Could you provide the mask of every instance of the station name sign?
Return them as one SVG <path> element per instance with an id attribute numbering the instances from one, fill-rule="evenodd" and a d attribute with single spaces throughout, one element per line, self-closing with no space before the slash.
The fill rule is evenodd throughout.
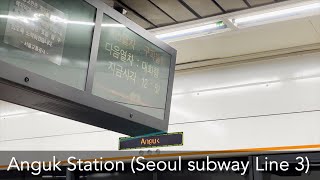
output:
<path id="1" fill-rule="evenodd" d="M 140 137 L 129 137 L 119 138 L 119 150 L 139 149 L 146 148 L 164 147 L 175 146 L 182 146 L 183 144 L 183 132 L 177 132 L 175 133 L 168 133 L 159 135 L 155 135 Z"/>

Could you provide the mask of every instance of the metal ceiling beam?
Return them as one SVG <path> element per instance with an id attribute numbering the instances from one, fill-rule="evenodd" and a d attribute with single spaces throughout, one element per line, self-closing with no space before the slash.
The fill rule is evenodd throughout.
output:
<path id="1" fill-rule="evenodd" d="M 243 2 L 249 7 L 247 8 L 251 8 L 252 7 L 250 3 L 246 0 L 243 0 Z"/>
<path id="2" fill-rule="evenodd" d="M 131 11 L 135 14 L 140 18 L 152 25 L 152 26 L 157 27 L 159 26 L 155 24 L 143 16 L 135 10 L 130 7 L 120 0 L 117 0 L 117 4 L 118 3 L 127 9 Z"/>
<path id="3" fill-rule="evenodd" d="M 186 3 L 182 0 L 178 0 L 181 4 L 193 14 L 198 18 L 201 19 L 202 17 L 192 8 Z"/>
<path id="4" fill-rule="evenodd" d="M 212 0 L 213 3 L 224 13 L 228 12 L 215 0 Z"/>
<path id="5" fill-rule="evenodd" d="M 176 20 L 170 15 L 161 8 L 156 4 L 153 2 L 151 1 L 153 0 L 148 0 L 149 2 L 163 13 L 175 22 L 178 23 L 178 21 Z"/>

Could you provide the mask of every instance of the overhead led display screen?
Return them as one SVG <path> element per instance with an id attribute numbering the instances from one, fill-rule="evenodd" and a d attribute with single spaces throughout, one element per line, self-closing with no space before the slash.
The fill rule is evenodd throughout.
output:
<path id="1" fill-rule="evenodd" d="M 105 14 L 103 19 L 98 56 L 94 77 L 93 90 L 93 94 L 101 97 L 121 104 L 161 119 L 163 119 L 167 92 L 171 55 L 130 30 L 123 25 L 117 22 Z"/>
<path id="2" fill-rule="evenodd" d="M 157 132 L 167 131 L 168 125 L 176 54 L 175 50 L 101 1 L 91 0 L 2 0 L 0 6 L 0 100 L 6 101 L 103 128 L 129 135 L 142 135 Z"/>

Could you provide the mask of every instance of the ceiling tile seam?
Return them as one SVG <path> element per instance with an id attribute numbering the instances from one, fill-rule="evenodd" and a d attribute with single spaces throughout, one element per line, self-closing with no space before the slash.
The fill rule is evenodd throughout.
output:
<path id="1" fill-rule="evenodd" d="M 182 0 L 178 0 L 178 2 L 179 2 L 188 10 L 194 15 L 198 18 L 201 19 L 202 17 L 192 8 L 186 3 Z"/>
<path id="2" fill-rule="evenodd" d="M 250 3 L 246 0 L 242 0 L 246 5 L 249 9 L 250 8 L 252 7 Z"/>
<path id="3" fill-rule="evenodd" d="M 117 0 L 117 2 L 126 8 L 131 11 L 140 18 L 147 22 L 153 26 L 157 28 L 158 26 L 159 28 L 159 26 L 149 20 L 145 17 L 143 16 L 135 10 L 129 6 L 125 4 L 125 3 L 120 0 Z"/>
<path id="4" fill-rule="evenodd" d="M 164 14 L 174 21 L 175 22 L 177 23 L 178 21 L 175 19 L 161 8 L 157 5 L 151 0 L 146 0 L 149 2 L 155 7 L 159 10 Z"/>
<path id="5" fill-rule="evenodd" d="M 289 112 L 284 112 L 280 113 L 266 114 L 254 115 L 248 116 L 230 117 L 214 119 L 201 120 L 191 121 L 182 122 L 172 123 L 168 125 L 170 126 L 179 125 L 190 124 L 203 123 L 212 122 L 223 121 L 234 120 L 247 119 L 251 118 L 268 117 L 276 116 L 291 115 L 295 114 L 312 113 L 319 112 L 320 110 L 316 109 L 312 110 L 299 111 Z"/>
<path id="6" fill-rule="evenodd" d="M 314 23 L 313 23 L 311 19 L 308 20 L 310 24 L 311 24 L 314 30 L 317 34 L 319 37 L 320 39 L 320 32 L 316 27 Z"/>
<path id="7" fill-rule="evenodd" d="M 212 0 L 213 3 L 224 13 L 228 12 L 215 0 Z"/>
<path id="8" fill-rule="evenodd" d="M 39 139 L 50 138 L 65 136 L 71 136 L 76 135 L 89 134 L 96 133 L 109 132 L 109 130 L 98 130 L 94 131 L 79 132 L 71 133 L 67 133 L 51 135 L 40 136 L 28 137 L 24 138 L 8 139 L 0 140 L 0 143 L 16 141 L 29 140 Z"/>

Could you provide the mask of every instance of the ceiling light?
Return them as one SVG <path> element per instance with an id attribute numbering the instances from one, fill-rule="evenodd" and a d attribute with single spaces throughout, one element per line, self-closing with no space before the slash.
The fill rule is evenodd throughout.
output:
<path id="1" fill-rule="evenodd" d="M 105 27 L 127 27 L 125 25 L 121 24 L 103 24 L 100 26 Z"/>
<path id="2" fill-rule="evenodd" d="M 226 31 L 228 29 L 227 25 L 225 25 L 223 21 L 217 21 L 219 22 L 209 23 L 204 23 L 200 25 L 194 25 L 187 27 L 182 26 L 177 28 L 172 28 L 165 30 L 164 30 L 157 32 L 153 32 L 155 33 L 157 38 L 165 41 L 169 42 L 187 39 L 203 36 L 211 34 L 214 34 Z"/>
<path id="3" fill-rule="evenodd" d="M 296 4 L 294 6 L 278 8 L 276 9 L 271 9 L 267 11 L 251 13 L 251 14 L 242 15 L 239 17 L 237 17 L 229 19 L 236 26 L 240 28 L 247 27 L 255 26 L 269 23 L 287 20 L 298 18 L 315 15 L 316 14 L 320 14 L 320 2 L 318 1 L 309 2 L 310 3 Z"/>

